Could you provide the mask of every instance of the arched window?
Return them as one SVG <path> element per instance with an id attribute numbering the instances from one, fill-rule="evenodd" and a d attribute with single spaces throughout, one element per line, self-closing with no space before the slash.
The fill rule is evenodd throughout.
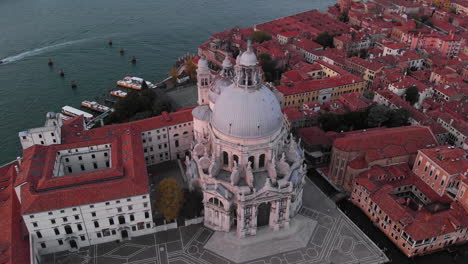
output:
<path id="1" fill-rule="evenodd" d="M 121 215 L 121 216 L 118 217 L 119 224 L 125 224 L 125 217 Z"/>
<path id="2" fill-rule="evenodd" d="M 60 233 L 58 229 L 59 228 L 54 228 L 54 231 L 56 235 L 59 235 Z"/>
<path id="3" fill-rule="evenodd" d="M 174 134 L 173 138 L 174 137 L 178 137 L 180 135 L 178 134 Z"/>
<path id="4" fill-rule="evenodd" d="M 238 165 L 239 163 L 239 157 L 237 155 L 233 155 L 233 159 Z"/>
<path id="5" fill-rule="evenodd" d="M 215 197 L 213 197 L 209 199 L 208 202 L 216 206 L 221 207 L 223 208 L 224 206 L 222 202 L 217 198 Z"/>
<path id="6" fill-rule="evenodd" d="M 228 153 L 224 151 L 223 154 L 223 163 L 224 165 L 228 165 L 229 162 Z"/>
<path id="7" fill-rule="evenodd" d="M 248 161 L 252 162 L 251 163 L 251 168 L 253 169 L 255 167 L 254 164 L 255 166 L 254 161 L 254 156 L 250 156 L 248 159 Z"/>
<path id="8" fill-rule="evenodd" d="M 72 228 L 68 225 L 67 225 L 64 227 L 66 234 L 72 234 L 73 233 Z"/>
<path id="9" fill-rule="evenodd" d="M 261 154 L 259 157 L 259 167 L 262 168 L 265 166 L 265 154 Z"/>

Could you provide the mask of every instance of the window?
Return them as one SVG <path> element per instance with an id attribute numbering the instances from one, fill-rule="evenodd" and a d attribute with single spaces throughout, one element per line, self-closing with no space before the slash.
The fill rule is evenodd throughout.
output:
<path id="1" fill-rule="evenodd" d="M 148 203 L 144 202 L 146 203 L 143 203 L 143 205 L 145 208 L 148 207 Z"/>
<path id="2" fill-rule="evenodd" d="M 102 236 L 100 232 L 98 232 L 97 235 L 98 238 L 101 238 Z"/>
<path id="3" fill-rule="evenodd" d="M 42 248 L 46 248 L 46 244 L 43 242 L 42 241 L 41 246 Z"/>
<path id="4" fill-rule="evenodd" d="M 122 208 L 120 207 L 118 207 L 117 210 L 119 213 L 122 212 Z"/>
<path id="5" fill-rule="evenodd" d="M 34 215 L 30 215 L 30 218 L 34 218 Z"/>
<path id="6" fill-rule="evenodd" d="M 261 154 L 259 158 L 259 167 L 262 168 L 265 166 L 265 154 Z"/>
<path id="7" fill-rule="evenodd" d="M 99 222 L 98 221 L 94 221 L 94 225 L 96 229 L 97 228 L 99 227 Z"/>
<path id="8" fill-rule="evenodd" d="M 73 232 L 71 226 L 67 225 L 64 227 L 66 234 L 72 234 Z"/>
<path id="9" fill-rule="evenodd" d="M 233 155 L 233 160 L 237 163 L 235 164 L 239 164 L 239 157 L 237 155 Z"/>
<path id="10" fill-rule="evenodd" d="M 250 156 L 248 159 L 248 160 L 251 164 L 251 167 L 253 170 L 254 166 L 254 156 Z"/>
<path id="11" fill-rule="evenodd" d="M 72 173 L 72 169 L 69 165 L 67 168 L 68 169 L 68 173 Z"/>
<path id="12" fill-rule="evenodd" d="M 59 239 L 58 242 L 59 245 L 63 245 L 63 240 L 61 239 Z"/>
<path id="13" fill-rule="evenodd" d="M 175 140 L 175 147 L 179 147 L 179 141 L 177 140 Z"/>
<path id="14" fill-rule="evenodd" d="M 109 161 L 106 161 L 106 167 L 109 167 L 110 165 Z"/>
<path id="15" fill-rule="evenodd" d="M 128 205 L 128 210 L 132 210 L 133 208 L 134 207 L 130 205 L 129 207 Z"/>
<path id="16" fill-rule="evenodd" d="M 114 221 L 113 218 L 109 218 L 109 223 L 110 225 L 114 225 Z"/>
<path id="17" fill-rule="evenodd" d="M 85 170 L 85 166 L 82 164 L 81 163 L 80 167 L 83 172 Z"/>
<path id="18" fill-rule="evenodd" d="M 98 166 L 96 162 L 94 162 L 93 165 L 94 169 L 98 169 Z"/>
<path id="19" fill-rule="evenodd" d="M 52 215 L 54 213 L 52 212 L 48 212 L 48 215 Z"/>
<path id="20" fill-rule="evenodd" d="M 79 220 L 79 215 L 74 215 L 75 220 Z"/>
<path id="21" fill-rule="evenodd" d="M 130 221 L 134 221 L 135 219 L 134 215 L 132 215 L 134 214 L 130 215 Z"/>
<path id="22" fill-rule="evenodd" d="M 223 152 L 223 164 L 227 166 L 229 162 L 228 153 L 224 151 Z"/>
<path id="23" fill-rule="evenodd" d="M 64 217 L 62 218 L 64 222 L 67 222 L 68 221 L 67 217 Z"/>
<path id="24" fill-rule="evenodd" d="M 125 217 L 121 215 L 121 216 L 118 217 L 119 224 L 125 224 Z"/>
<path id="25" fill-rule="evenodd" d="M 92 217 L 96 217 L 96 212 L 93 212 L 91 213 Z"/>
<path id="26" fill-rule="evenodd" d="M 59 235 L 60 233 L 58 228 L 54 228 L 55 235 Z"/>
<path id="27" fill-rule="evenodd" d="M 68 162 L 69 162 L 69 158 L 65 158 L 65 161 Z"/>
<path id="28" fill-rule="evenodd" d="M 85 236 L 83 235 L 81 235 L 80 238 L 83 242 L 85 240 Z"/>
<path id="29" fill-rule="evenodd" d="M 37 227 L 38 226 L 37 222 L 33 222 L 32 225 L 33 223 L 33 227 Z"/>
<path id="30" fill-rule="evenodd" d="M 145 213 L 145 218 L 149 218 L 149 212 L 147 210 Z"/>
<path id="31" fill-rule="evenodd" d="M 78 231 L 82 231 L 82 225 L 81 224 L 77 224 Z"/>
<path id="32" fill-rule="evenodd" d="M 82 156 L 78 156 L 78 160 L 82 161 L 80 160 L 82 160 Z"/>
<path id="33" fill-rule="evenodd" d="M 104 237 L 109 236 L 110 236 L 110 232 L 109 229 L 104 229 L 103 228 L 102 233 Z"/>
<path id="34" fill-rule="evenodd" d="M 108 153 L 106 152 L 104 152 L 104 157 L 107 157 L 108 155 Z"/>
<path id="35" fill-rule="evenodd" d="M 40 231 L 36 231 L 36 234 L 38 238 L 42 238 L 42 235 Z"/>

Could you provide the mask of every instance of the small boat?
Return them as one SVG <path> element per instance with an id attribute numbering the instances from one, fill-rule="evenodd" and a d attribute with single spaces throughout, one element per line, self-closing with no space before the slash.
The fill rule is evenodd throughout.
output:
<path id="1" fill-rule="evenodd" d="M 121 98 L 125 98 L 127 94 L 126 92 L 119 90 L 115 90 L 117 91 L 111 91 L 110 94 L 117 97 Z"/>
<path id="2" fill-rule="evenodd" d="M 76 88 L 77 86 L 76 81 L 72 80 L 71 82 L 71 86 L 72 88 Z"/>
<path id="3" fill-rule="evenodd" d="M 141 85 L 144 80 L 142 78 L 136 77 L 127 76 L 122 80 L 117 81 L 117 85 L 119 86 L 128 88 L 136 90 L 141 90 Z M 150 88 L 156 88 L 156 84 L 155 86 L 153 83 L 146 81 L 145 81 L 149 89 Z"/>
<path id="4" fill-rule="evenodd" d="M 136 57 L 134 56 L 132 56 L 131 62 L 132 64 L 136 64 Z"/>
<path id="5" fill-rule="evenodd" d="M 59 75 L 62 77 L 64 77 L 65 73 L 64 75 L 64 72 L 62 68 L 59 72 Z"/>
<path id="6" fill-rule="evenodd" d="M 114 111 L 113 109 L 106 106 L 100 104 L 94 101 L 84 101 L 81 103 L 81 107 L 82 106 L 98 112 L 104 113 L 108 112 L 112 112 Z"/>
<path id="7" fill-rule="evenodd" d="M 113 44 L 112 40 L 109 40 L 108 43 L 109 46 L 112 46 Z"/>
<path id="8" fill-rule="evenodd" d="M 3 62 L 3 60 L 0 60 L 0 64 L 4 63 Z"/>
<path id="9" fill-rule="evenodd" d="M 83 115 L 85 119 L 90 120 L 94 119 L 93 118 L 93 115 L 89 113 L 83 111 L 72 107 L 70 106 L 65 106 L 63 107 L 62 108 L 62 113 L 65 115 L 72 117 Z"/>
<path id="10" fill-rule="evenodd" d="M 48 66 L 51 67 L 53 66 L 53 61 L 49 58 L 48 62 Z"/>

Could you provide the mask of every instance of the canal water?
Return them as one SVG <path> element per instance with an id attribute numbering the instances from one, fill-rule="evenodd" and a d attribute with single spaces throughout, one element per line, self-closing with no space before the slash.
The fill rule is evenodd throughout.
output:
<path id="1" fill-rule="evenodd" d="M 47 111 L 59 111 L 62 106 L 67 105 L 78 107 L 81 101 L 99 99 L 115 85 L 115 81 L 126 75 L 135 75 L 150 80 L 159 80 L 166 77 L 174 61 L 180 56 L 188 52 L 195 53 L 199 45 L 208 39 L 210 35 L 237 26 L 245 27 L 311 9 L 325 10 L 326 6 L 334 5 L 335 0 L 235 0 L 97 0 L 1 0 L 0 5 L 0 59 L 6 60 L 0 67 L 0 164 L 8 161 L 20 154 L 20 148 L 16 133 L 25 129 L 42 125 Z M 72 80 L 76 80 L 78 88 L 74 90 L 69 87 Z M 129 63 L 131 56 L 136 56 L 138 61 L 136 65 Z M 60 78 L 57 72 L 62 68 L 65 72 L 65 78 Z M 47 66 L 48 57 L 54 61 L 53 69 Z M 119 55 L 120 47 L 127 51 L 123 57 Z M 113 40 L 113 46 L 108 48 L 107 41 Z"/>

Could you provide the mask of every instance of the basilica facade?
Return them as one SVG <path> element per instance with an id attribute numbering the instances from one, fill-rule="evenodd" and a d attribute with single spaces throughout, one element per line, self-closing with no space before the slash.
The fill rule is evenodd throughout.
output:
<path id="1" fill-rule="evenodd" d="M 290 219 L 296 215 L 302 203 L 302 192 L 306 171 L 303 151 L 288 130 L 278 100 L 271 90 L 263 84 L 263 76 L 255 54 L 250 48 L 238 56 L 234 66 L 227 55 L 224 61 L 222 69 L 218 74 L 213 74 L 204 58 L 199 59 L 197 72 L 198 86 L 198 105 L 192 112 L 194 120 L 194 140 L 190 153 L 186 158 L 186 174 L 192 188 L 202 189 L 205 214 L 204 225 L 212 229 L 226 232 L 235 231 L 239 237 L 255 235 L 259 227 L 268 225 L 271 231 L 289 227 Z"/>

